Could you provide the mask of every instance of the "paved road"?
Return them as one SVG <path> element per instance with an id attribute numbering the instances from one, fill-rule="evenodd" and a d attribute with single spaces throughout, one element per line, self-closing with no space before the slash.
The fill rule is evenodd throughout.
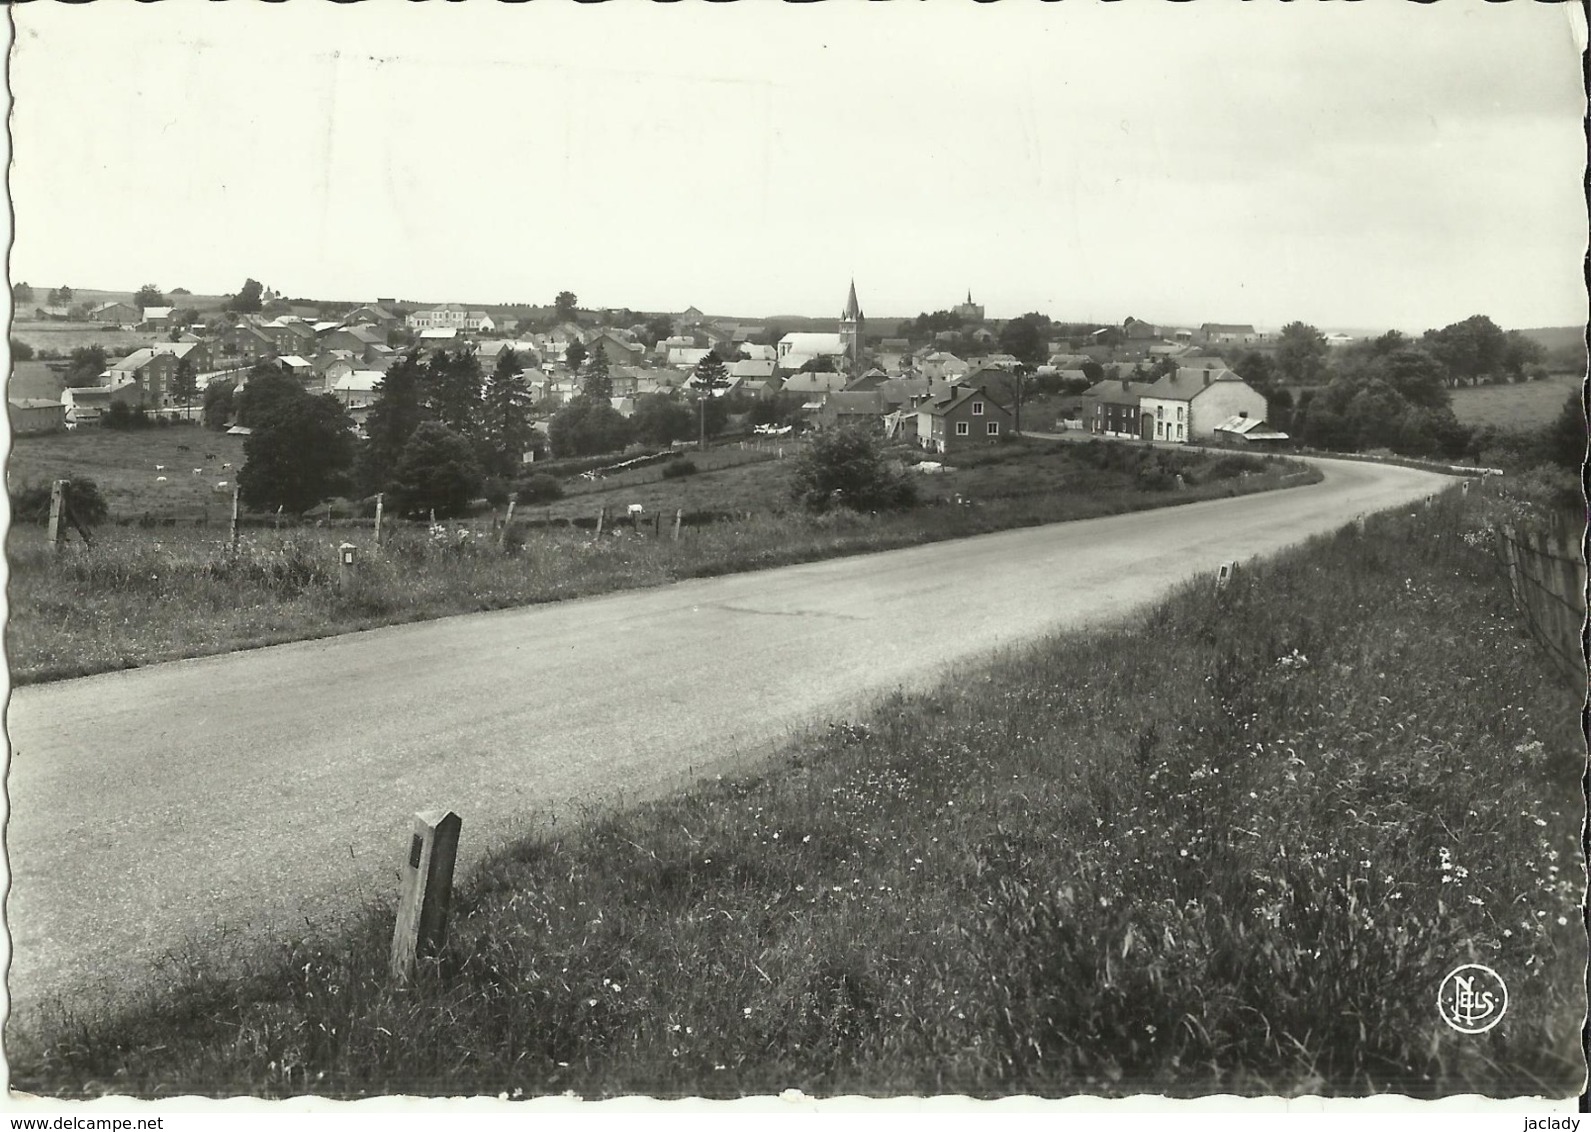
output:
<path id="1" fill-rule="evenodd" d="M 87 1002 L 150 975 L 152 961 L 185 943 L 283 935 L 327 922 L 368 894 L 391 894 L 414 810 L 450 806 L 464 817 L 461 863 L 584 802 L 642 798 L 771 749 L 808 720 L 839 717 L 879 691 L 926 686 L 996 648 L 1052 629 L 1114 619 L 1222 560 L 1268 553 L 1368 512 L 1430 494 L 1444 479 L 1404 468 L 1325 461 L 1326 482 L 1264 495 L 1209 502 L 519 610 L 465 616 L 20 689 L 10 699 L 9 821 L 11 993 L 21 1016 L 52 993 Z"/>

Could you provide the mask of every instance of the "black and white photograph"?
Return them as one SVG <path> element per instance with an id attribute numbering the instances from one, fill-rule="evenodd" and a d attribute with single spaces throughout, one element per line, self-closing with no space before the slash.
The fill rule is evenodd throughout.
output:
<path id="1" fill-rule="evenodd" d="M 1471 0 L 488 2 L 35 1 L 8 5 L 5 1115 L 185 1114 L 221 1098 L 263 1113 L 390 1112 L 345 1101 L 436 1097 L 503 1120 L 623 1098 L 773 1103 L 813 1113 L 919 1104 L 1102 1114 L 1155 1097 L 1167 1112 L 1384 1111 L 1500 1114 L 1512 1128 L 1566 1128 L 1586 1088 L 1586 377 L 1586 19 L 1581 5 Z"/>

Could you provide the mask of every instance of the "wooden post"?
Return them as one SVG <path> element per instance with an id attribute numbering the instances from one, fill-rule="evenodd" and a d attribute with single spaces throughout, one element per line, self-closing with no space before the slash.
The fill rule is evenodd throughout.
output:
<path id="1" fill-rule="evenodd" d="M 234 483 L 229 532 L 229 545 L 232 550 L 236 550 L 238 543 L 238 530 L 240 506 L 240 487 Z"/>
<path id="2" fill-rule="evenodd" d="M 508 530 L 513 520 L 515 510 L 517 503 L 517 495 L 510 495 L 506 513 L 499 539 L 499 547 L 505 547 Z"/>
<path id="3" fill-rule="evenodd" d="M 383 540 L 383 523 L 384 493 L 378 493 L 376 497 L 375 530 L 375 546 L 381 548 Z"/>
<path id="4" fill-rule="evenodd" d="M 400 896 L 390 960 L 391 975 L 402 982 L 412 976 L 416 960 L 436 955 L 445 943 L 454 867 L 461 826 L 461 818 L 451 811 L 426 811 L 417 813 L 402 874 Z"/>
<path id="5" fill-rule="evenodd" d="M 683 513 L 682 509 L 677 509 L 674 521 L 673 530 L 673 540 L 678 541 L 680 537 Z"/>
<path id="6" fill-rule="evenodd" d="M 65 491 L 69 480 L 54 480 L 52 483 L 47 533 L 48 545 L 52 551 L 58 551 L 61 543 L 61 526 L 62 514 L 65 504 Z"/>
<path id="7" fill-rule="evenodd" d="M 598 511 L 596 525 L 596 536 L 599 540 L 602 534 L 607 511 L 606 506 L 601 506 Z"/>

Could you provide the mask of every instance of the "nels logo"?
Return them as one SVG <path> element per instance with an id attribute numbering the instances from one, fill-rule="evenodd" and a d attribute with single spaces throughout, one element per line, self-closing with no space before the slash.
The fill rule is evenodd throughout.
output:
<path id="1" fill-rule="evenodd" d="M 1462 1033 L 1475 1034 L 1486 1032 L 1498 1023 L 1507 1009 L 1508 999 L 1506 986 L 1500 975 L 1489 967 L 1477 964 L 1468 964 L 1456 968 L 1443 979 L 1438 992 L 1438 1007 L 1441 1017 L 1451 1028 Z"/>

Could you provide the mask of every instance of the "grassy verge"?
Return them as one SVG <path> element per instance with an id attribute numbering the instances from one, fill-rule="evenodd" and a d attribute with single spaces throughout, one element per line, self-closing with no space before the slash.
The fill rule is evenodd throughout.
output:
<path id="1" fill-rule="evenodd" d="M 335 547 L 346 538 L 368 544 L 369 532 L 307 528 L 283 533 L 250 531 L 236 555 L 227 551 L 213 528 L 105 528 L 91 552 L 75 545 L 52 557 L 37 527 L 11 531 L 8 645 L 12 682 L 27 684 L 460 613 L 512 607 L 939 541 L 1023 526 L 1107 515 L 1310 482 L 1320 475 L 1285 463 L 1241 478 L 1211 480 L 1179 491 L 1160 483 L 1146 489 L 1129 472 L 1086 470 L 1092 478 L 1080 485 L 1056 472 L 1048 479 L 1025 462 L 993 461 L 960 474 L 978 486 L 980 501 L 973 507 L 932 503 L 895 516 L 772 514 L 688 530 L 680 540 L 652 537 L 619 525 L 598 542 L 588 533 L 554 529 L 514 535 L 503 550 L 485 528 L 401 529 L 380 552 L 370 546 L 346 588 L 337 582 Z M 756 477 L 764 501 L 788 479 L 788 467 L 774 461 L 689 477 L 682 486 L 648 486 L 664 499 L 721 501 Z M 1057 447 L 1047 461 L 1071 469 L 1075 456 Z M 735 476 L 727 490 L 698 482 Z M 1123 449 L 1122 461 L 1141 458 Z"/>
<path id="2" fill-rule="evenodd" d="M 895 698 L 798 741 L 759 776 L 715 783 L 506 853 L 462 885 L 447 950 L 401 991 L 384 979 L 391 909 L 375 909 L 335 940 L 284 940 L 274 953 L 174 965 L 141 1005 L 113 1018 L 62 1010 L 7 1041 L 14 1088 L 52 1094 L 558 1094 L 744 1095 L 797 1087 L 811 1094 L 1452 1093 L 1569 1095 L 1580 1088 L 1586 942 L 1579 918 L 1582 739 L 1575 695 L 1552 684 L 1473 529 L 1476 501 L 1452 495 L 1413 516 L 1380 517 L 1243 573 L 1216 599 L 1207 582 L 1187 588 L 1119 632 L 1064 637 L 1016 654 L 928 695 Z M 1507 979 L 1510 1009 L 1494 1030 L 1466 1037 L 1437 1020 L 1437 987 L 1449 969 L 1473 960 Z"/>

